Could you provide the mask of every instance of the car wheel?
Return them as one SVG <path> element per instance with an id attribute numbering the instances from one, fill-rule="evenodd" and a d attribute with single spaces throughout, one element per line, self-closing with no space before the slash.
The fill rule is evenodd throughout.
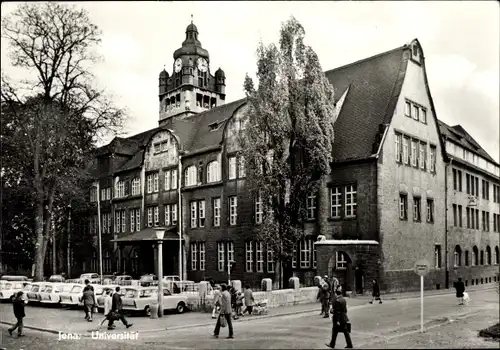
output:
<path id="1" fill-rule="evenodd" d="M 183 302 L 179 302 L 177 305 L 176 310 L 179 314 L 182 314 L 185 310 L 185 304 Z"/>
<path id="2" fill-rule="evenodd" d="M 146 316 L 150 317 L 151 315 L 151 310 L 149 306 L 146 306 L 144 310 L 146 315 Z"/>

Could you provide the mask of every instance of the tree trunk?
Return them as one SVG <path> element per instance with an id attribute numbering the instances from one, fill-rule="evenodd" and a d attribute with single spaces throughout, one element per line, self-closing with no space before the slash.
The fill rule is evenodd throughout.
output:
<path id="1" fill-rule="evenodd" d="M 329 209 L 328 190 L 326 186 L 326 176 L 321 176 L 318 182 L 319 186 L 318 185 L 317 198 L 318 198 L 317 205 L 318 205 L 317 212 L 317 221 L 316 219 L 317 227 L 317 234 L 327 236 L 327 221 L 330 216 Z"/>
<path id="2" fill-rule="evenodd" d="M 35 258 L 34 281 L 42 281 L 44 273 L 43 269 L 45 254 L 44 245 L 44 241 L 43 230 L 44 232 L 43 223 L 43 218 L 44 206 L 43 199 L 41 200 L 39 199 L 36 204 L 35 230 L 36 234 Z"/>

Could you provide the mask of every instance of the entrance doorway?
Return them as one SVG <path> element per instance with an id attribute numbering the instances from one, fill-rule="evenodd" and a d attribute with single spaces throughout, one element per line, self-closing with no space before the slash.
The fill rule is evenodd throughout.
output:
<path id="1" fill-rule="evenodd" d="M 363 294 L 364 290 L 364 275 L 363 268 L 360 266 L 355 268 L 355 285 L 356 293 L 359 294 Z"/>

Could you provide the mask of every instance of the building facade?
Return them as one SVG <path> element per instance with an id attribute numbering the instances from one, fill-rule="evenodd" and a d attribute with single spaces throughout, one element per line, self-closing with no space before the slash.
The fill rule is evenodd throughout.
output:
<path id="1" fill-rule="evenodd" d="M 334 87 L 337 112 L 334 122 L 335 134 L 332 169 L 318 193 L 305 198 L 308 215 L 304 236 L 293 251 L 292 269 L 303 285 L 312 285 L 315 274 L 336 274 L 346 290 L 361 293 L 370 288 L 372 279 L 379 279 L 382 289 L 387 291 L 416 289 L 419 281 L 412 268 L 416 260 L 425 259 L 431 263 L 431 271 L 426 280 L 426 288 L 443 288 L 447 280 L 462 270 L 447 273 L 446 253 L 452 245 L 464 250 L 474 241 L 478 251 L 489 249 L 493 265 L 495 248 L 498 253 L 498 234 L 484 234 L 479 241 L 447 229 L 447 207 L 458 201 L 446 195 L 446 184 L 456 163 L 450 164 L 451 159 L 433 103 L 426 75 L 423 51 L 419 42 L 415 39 L 408 45 L 326 72 L 326 76 Z M 257 287 L 266 276 L 277 281 L 277 262 L 272 251 L 256 235 L 263 217 L 261 199 L 252 197 L 245 186 L 245 161 L 238 156 L 239 146 L 235 136 L 244 124 L 246 105 L 244 99 L 225 104 L 225 73 L 219 68 L 212 76 L 208 51 L 201 47 L 196 26 L 191 23 L 186 30 L 186 39 L 175 53 L 172 76 L 164 70 L 159 75 L 159 127 L 127 138 L 117 138 L 99 150 L 93 169 L 96 180 L 89 199 L 95 205 L 88 225 L 93 238 L 101 225 L 105 272 L 117 271 L 135 274 L 157 272 L 154 226 L 165 226 L 164 274 L 181 275 L 186 279 L 198 281 L 210 278 L 219 281 L 238 279 Z M 95 237 L 83 270 L 98 271 L 97 242 Z M 493 269 L 476 263 L 476 269 L 468 268 L 471 278 L 487 278 Z M 490 220 L 500 217 L 497 202 L 489 201 L 482 210 L 491 212 Z M 492 167 L 499 166 L 488 157 Z"/>

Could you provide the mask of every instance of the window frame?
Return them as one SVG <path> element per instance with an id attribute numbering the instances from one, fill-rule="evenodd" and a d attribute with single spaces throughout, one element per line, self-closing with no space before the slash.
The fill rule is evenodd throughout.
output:
<path id="1" fill-rule="evenodd" d="M 251 241 L 246 241 L 245 244 L 245 272 L 253 272 L 253 262 L 254 264 L 253 255 L 253 242 Z"/>
<path id="2" fill-rule="evenodd" d="M 317 200 L 317 194 L 315 193 L 309 193 L 306 198 L 306 204 L 307 220 L 316 220 Z"/>
<path id="3" fill-rule="evenodd" d="M 236 226 L 238 223 L 238 213 L 237 211 L 238 207 L 238 203 L 237 196 L 229 196 L 229 214 L 230 214 L 229 218 L 229 222 L 230 226 Z"/>
<path id="4" fill-rule="evenodd" d="M 207 171 L 206 178 L 207 183 L 213 183 L 221 181 L 221 175 L 219 163 L 217 160 L 213 160 L 208 163 L 206 167 Z"/>
<path id="5" fill-rule="evenodd" d="M 426 221 L 429 223 L 433 223 L 434 221 L 434 199 L 428 198 L 426 199 L 427 205 L 427 210 Z"/>
<path id="6" fill-rule="evenodd" d="M 212 199 L 213 215 L 213 226 L 216 227 L 220 227 L 221 225 L 221 197 L 217 197 Z"/>
<path id="7" fill-rule="evenodd" d="M 415 196 L 413 198 L 413 221 L 416 222 L 421 222 L 421 197 Z"/>
<path id="8" fill-rule="evenodd" d="M 329 187 L 330 197 L 330 218 L 334 219 L 338 219 L 341 218 L 342 210 L 342 187 L 340 186 Z"/>
<path id="9" fill-rule="evenodd" d="M 217 243 L 217 252 L 218 256 L 217 260 L 218 264 L 218 271 L 225 271 L 225 246 L 224 242 L 220 242 L 222 241 L 218 242 Z"/>
<path id="10" fill-rule="evenodd" d="M 237 178 L 237 157 L 235 156 L 231 156 L 229 157 L 228 158 L 228 180 L 233 180 Z"/>
<path id="11" fill-rule="evenodd" d="M 400 193 L 399 196 L 399 218 L 402 220 L 408 220 L 408 195 L 403 193 Z"/>
<path id="12" fill-rule="evenodd" d="M 344 217 L 349 218 L 356 218 L 357 214 L 357 186 L 356 184 L 352 184 L 350 185 L 346 185 L 344 189 L 345 190 L 345 194 L 344 199 L 345 197 L 344 205 L 345 209 L 344 213 Z M 349 214 L 349 211 L 351 211 L 351 214 Z"/>
<path id="13" fill-rule="evenodd" d="M 256 272 L 260 273 L 264 272 L 264 245 L 262 241 L 259 241 L 255 242 L 256 265 Z"/>

